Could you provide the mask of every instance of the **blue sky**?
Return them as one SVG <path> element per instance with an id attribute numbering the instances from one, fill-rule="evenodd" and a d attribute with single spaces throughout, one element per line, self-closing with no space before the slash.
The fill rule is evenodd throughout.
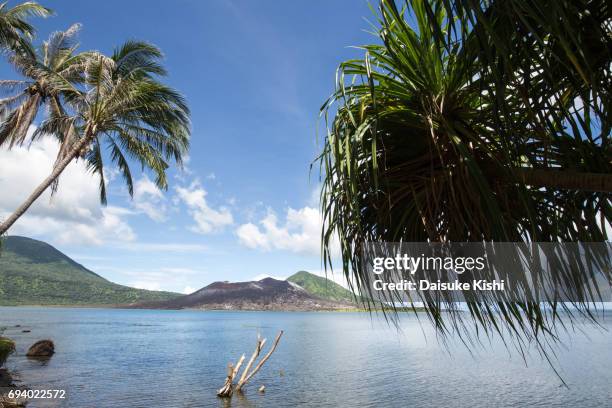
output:
<path id="1" fill-rule="evenodd" d="M 192 111 L 193 134 L 189 161 L 184 172 L 171 171 L 171 186 L 166 193 L 155 190 L 145 175 L 138 175 L 137 198 L 130 202 L 120 180 L 109 167 L 110 186 L 109 207 L 99 207 L 95 190 L 96 180 L 83 173 L 77 163 L 63 176 L 58 197 L 51 201 L 45 196 L 11 232 L 48 241 L 92 270 L 113 281 L 134 286 L 184 292 L 218 280 L 245 280 L 264 275 L 286 277 L 298 270 L 322 271 L 318 237 L 317 173 L 309 177 L 309 166 L 317 154 L 316 135 L 319 108 L 334 88 L 336 67 L 343 59 L 363 57 L 363 52 L 349 47 L 376 41 L 368 31 L 372 14 L 365 0 L 311 1 L 131 1 L 78 2 L 40 1 L 54 10 L 57 16 L 33 21 L 39 30 L 37 41 L 45 39 L 51 31 L 66 29 L 75 22 L 83 24 L 79 37 L 81 49 L 96 49 L 107 53 L 127 39 L 143 39 L 158 45 L 165 53 L 165 63 L 170 73 L 167 82 L 185 95 Z M 54 147 L 52 141 L 42 141 L 29 150 L 0 151 L 0 184 L 0 216 L 10 212 L 48 170 Z M 0 71 L 3 78 L 16 77 L 5 61 Z"/>

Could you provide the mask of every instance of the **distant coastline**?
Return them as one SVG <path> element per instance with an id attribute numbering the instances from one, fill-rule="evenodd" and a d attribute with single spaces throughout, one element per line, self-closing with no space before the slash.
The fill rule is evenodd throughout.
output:
<path id="1" fill-rule="evenodd" d="M 255 282 L 215 282 L 191 294 L 185 295 L 179 293 L 139 289 L 113 283 L 96 273 L 86 268 L 49 244 L 26 237 L 8 236 L 3 239 L 2 255 L 0 259 L 0 306 L 22 306 L 98 308 L 191 309 L 222 310 L 295 310 L 302 311 L 327 309 L 333 310 L 358 308 L 352 292 L 326 278 L 304 271 L 299 271 L 285 280 L 265 279 Z M 218 291 L 226 286 L 230 288 L 222 295 Z"/>

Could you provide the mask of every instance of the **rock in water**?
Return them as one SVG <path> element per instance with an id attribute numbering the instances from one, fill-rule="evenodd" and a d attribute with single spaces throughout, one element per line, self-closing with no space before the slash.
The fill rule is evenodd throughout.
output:
<path id="1" fill-rule="evenodd" d="M 263 384 L 259 389 L 258 391 L 261 393 L 264 393 L 265 391 L 265 387 Z"/>
<path id="2" fill-rule="evenodd" d="M 50 340 L 40 340 L 31 346 L 26 354 L 27 357 L 44 358 L 51 357 L 54 353 L 54 343 Z"/>

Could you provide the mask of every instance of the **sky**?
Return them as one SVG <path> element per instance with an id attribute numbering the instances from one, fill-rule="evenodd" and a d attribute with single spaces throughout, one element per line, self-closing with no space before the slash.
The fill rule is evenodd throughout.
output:
<path id="1" fill-rule="evenodd" d="M 192 113 L 192 134 L 189 158 L 184 170 L 171 169 L 169 190 L 161 191 L 150 181 L 154 178 L 135 165 L 135 193 L 132 201 L 112 164 L 107 167 L 109 199 L 106 208 L 100 205 L 96 178 L 87 172 L 82 162 L 72 163 L 61 177 L 59 193 L 52 199 L 46 193 L 8 233 L 47 241 L 89 269 L 114 282 L 140 288 L 188 293 L 218 280 L 241 281 L 271 277 L 286 278 L 300 269 L 323 274 L 320 251 L 319 172 L 309 170 L 318 153 L 317 133 L 325 130 L 318 113 L 321 106 L 334 89 L 336 68 L 343 60 L 363 57 L 363 51 L 351 47 L 376 41 L 368 31 L 373 14 L 365 0 L 305 0 L 295 1 L 255 0 L 161 1 L 148 0 L 85 2 L 40 0 L 57 13 L 54 17 L 32 21 L 38 30 L 37 44 L 52 32 L 66 29 L 73 23 L 83 24 L 79 36 L 80 50 L 94 49 L 107 53 L 128 39 L 148 40 L 162 49 L 169 74 L 167 83 L 185 95 Z M 0 217 L 6 217 L 49 174 L 57 149 L 57 143 L 48 138 L 27 146 L 0 151 Z M 1 79 L 19 78 L 5 60 L 0 63 Z M 342 283 L 338 272 L 332 278 Z"/>

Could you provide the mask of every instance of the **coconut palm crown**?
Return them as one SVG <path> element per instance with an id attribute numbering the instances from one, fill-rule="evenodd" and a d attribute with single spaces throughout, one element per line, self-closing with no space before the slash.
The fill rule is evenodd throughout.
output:
<path id="1" fill-rule="evenodd" d="M 4 233 L 57 178 L 74 159 L 84 159 L 91 171 L 99 175 L 101 202 L 106 203 L 106 181 L 104 177 L 104 163 L 107 158 L 115 164 L 125 180 L 129 193 L 133 195 L 133 181 L 130 163 L 136 162 L 154 174 L 156 185 L 164 190 L 168 186 L 166 172 L 171 162 L 181 165 L 183 156 L 188 151 L 190 130 L 189 109 L 183 97 L 175 90 L 162 83 L 159 78 L 166 73 L 160 62 L 162 55 L 158 48 L 145 42 L 129 41 L 120 47 L 109 57 L 97 52 L 89 52 L 79 64 L 81 85 L 76 92 L 67 92 L 64 96 L 65 111 L 48 116 L 32 134 L 33 139 L 48 134 L 55 135 L 62 143 L 57 161 L 50 176 L 44 180 L 25 202 L 0 227 L 0 233 Z"/>
<path id="2" fill-rule="evenodd" d="M 16 70 L 25 80 L 0 80 L 0 90 L 8 96 L 0 100 L 0 117 L 4 118 L 0 126 L 0 146 L 6 145 L 10 148 L 16 145 L 20 145 L 27 141 L 28 130 L 44 106 L 51 116 L 61 116 L 65 114 L 63 106 L 65 97 L 69 94 L 81 92 L 77 86 L 83 82 L 82 72 L 87 54 L 76 53 L 77 46 L 75 38 L 80 28 L 80 24 L 75 24 L 65 31 L 56 32 L 50 35 L 49 39 L 36 49 L 30 45 L 15 51 L 9 56 L 9 60 Z"/>

